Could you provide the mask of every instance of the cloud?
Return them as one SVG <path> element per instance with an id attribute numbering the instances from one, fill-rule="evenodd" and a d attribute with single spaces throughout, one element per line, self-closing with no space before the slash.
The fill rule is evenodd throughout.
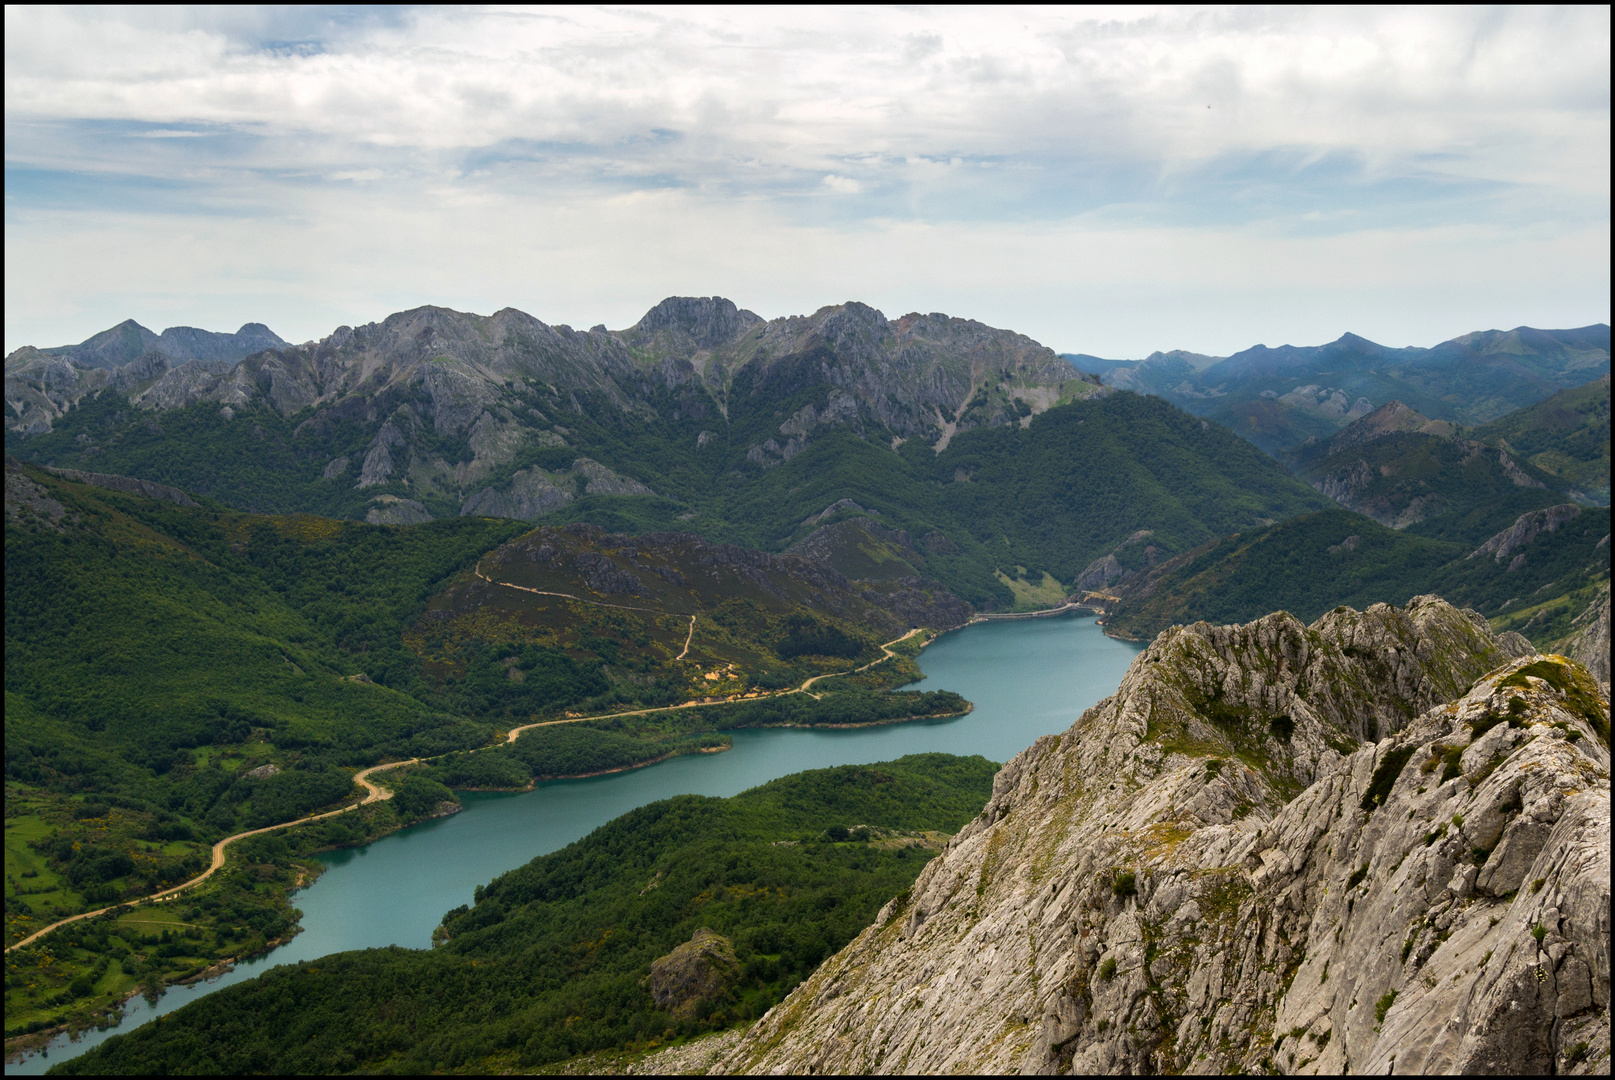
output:
<path id="1" fill-rule="evenodd" d="M 1545 244 L 1580 261 L 1551 273 L 1585 321 L 1608 317 L 1609 19 L 1608 9 L 793 9 L 6 8 L 7 348 L 38 311 L 85 311 L 64 249 L 97 237 L 107 296 L 178 311 L 225 294 L 324 312 L 350 297 L 343 321 L 380 316 L 377 305 L 450 300 L 445 265 L 471 265 L 467 302 L 514 303 L 496 284 L 574 297 L 582 325 L 675 291 L 712 292 L 689 268 L 736 283 L 735 299 L 755 307 L 748 284 L 795 274 L 772 294 L 814 307 L 864 259 L 860 289 L 887 295 L 948 294 L 966 315 L 996 293 L 975 271 L 1013 250 L 1030 277 L 1095 291 L 1124 286 L 1065 266 L 1073 258 L 1115 260 L 1144 305 L 1151 272 L 1169 296 L 1186 257 L 1211 259 L 1203 281 L 1246 328 L 1276 317 L 1270 298 L 1294 287 L 1293 268 L 1406 242 L 1391 264 L 1457 273 L 1488 298 L 1536 295 L 1518 245 Z M 1124 305 L 1096 305 L 1079 321 L 1042 318 L 1057 346 L 1092 350 L 1083 335 L 1135 341 L 1132 352 L 1176 344 L 1207 348 L 1187 315 L 1175 341 L 1158 318 L 1122 328 Z M 1427 338 L 1462 332 L 1474 306 L 1431 284 Z M 156 248 L 188 252 L 164 277 L 143 271 Z M 319 271 L 305 262 L 339 235 L 352 247 Z M 1132 249 L 1167 260 L 1136 279 Z M 117 292 L 120 275 L 153 292 Z M 198 266 L 199 294 L 178 285 Z M 1380 290 L 1392 309 L 1406 292 Z"/>

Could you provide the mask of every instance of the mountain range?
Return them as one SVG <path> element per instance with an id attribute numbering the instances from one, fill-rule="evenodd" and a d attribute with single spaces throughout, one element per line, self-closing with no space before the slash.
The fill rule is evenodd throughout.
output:
<path id="1" fill-rule="evenodd" d="M 69 1073 L 489 1071 L 547 1068 L 566 1073 L 1123 1075 L 1187 1073 L 1598 1073 L 1608 1062 L 1609 700 L 1584 669 L 1562 657 L 1545 656 L 1433 596 L 1400 607 L 1338 608 L 1309 625 L 1281 612 L 1242 626 L 1173 627 L 1136 658 L 1117 691 L 1062 733 L 1041 738 L 997 772 L 982 811 L 967 820 L 949 788 L 981 798 L 987 763 L 939 756 L 800 774 L 724 801 L 684 797 L 644 807 L 491 883 L 444 917 L 431 950 L 364 949 L 283 967 L 221 991 L 59 1066 Z M 921 868 L 891 866 L 885 853 L 926 839 L 940 851 Z M 890 897 L 876 910 L 872 871 Z"/>
<path id="2" fill-rule="evenodd" d="M 1530 847 L 1560 818 L 1580 830 L 1597 808 L 1506 800 L 1580 778 L 1608 795 L 1608 338 L 1576 331 L 1482 335 L 1353 368 L 1378 397 L 1346 399 L 1347 379 L 1283 388 L 1373 353 L 1367 342 L 1186 360 L 1194 375 L 1161 394 L 1125 389 L 1165 367 L 1064 358 L 1020 335 L 940 314 L 887 317 L 856 302 L 771 322 L 719 298 L 671 298 L 619 333 L 423 307 L 294 347 L 253 323 L 234 336 L 124 324 L 74 347 L 19 350 L 6 360 L 6 496 L 8 945 L 62 915 L 127 901 L 199 872 L 216 838 L 353 801 L 355 768 L 419 757 L 389 777 L 393 798 L 243 843 L 159 939 L 120 908 L 8 954 L 7 1037 L 30 1034 L 270 946 L 296 926 L 290 896 L 314 854 L 458 808 L 454 789 L 508 789 L 725 748 L 735 727 L 860 724 L 956 715 L 970 707 L 958 694 L 905 692 L 922 642 L 980 610 L 1051 607 L 1075 594 L 1109 609 L 1107 633 L 1156 638 L 1113 698 L 1000 772 L 980 817 L 990 763 L 938 756 L 796 777 L 732 801 L 658 803 L 490 886 L 445 918 L 430 955 L 365 952 L 255 981 L 71 1063 L 74 1069 L 240 1068 L 501 1067 L 683 1037 L 768 1015 L 703 1055 L 715 1067 L 1128 1069 L 1345 1067 L 1429 1039 L 1421 1008 L 1448 1008 L 1451 991 L 1411 984 L 1424 964 L 1472 988 L 1483 1023 L 1504 1026 L 1530 965 L 1474 955 L 1471 940 L 1532 919 L 1555 955 L 1528 1018 L 1559 1017 L 1548 1041 L 1486 1031 L 1430 1056 L 1437 1065 L 1585 1065 L 1608 990 L 1578 928 L 1600 901 L 1578 871 L 1544 872 L 1524 898 Z M 1314 973 L 1291 943 L 1320 937 L 1297 910 L 1337 911 L 1335 986 L 1285 999 L 1275 980 Z M 1414 754 L 1458 789 L 1431 797 L 1397 779 Z M 1400 824 L 1368 841 L 1341 799 Z M 510 1003 L 499 1026 L 465 1023 L 485 1002 L 474 984 Z M 1372 1024 L 1341 996 L 1356 982 L 1380 992 Z M 1195 412 L 1243 394 L 1234 429 Z M 658 929 L 602 949 L 621 919 Z M 1506 391 L 1532 403 L 1476 426 Z M 877 1018 L 882 1038 L 847 1026 L 848 1005 Z M 1191 971 L 1222 978 L 1238 999 L 1185 982 Z M 1601 849 L 1569 839 L 1553 848 L 1584 864 Z M 1265 454 L 1250 418 L 1278 417 Z M 1532 655 L 1547 642 L 1593 670 Z M 336 1022 L 297 1003 L 339 1001 Z M 856 806 L 860 828 L 825 825 Z M 1375 916 L 1348 929 L 1353 899 Z M 1438 829 L 1433 806 L 1462 807 Z"/>
<path id="3" fill-rule="evenodd" d="M 1398 400 L 1434 420 L 1471 425 L 1486 424 L 1511 411 L 1589 382 L 1610 369 L 1610 327 L 1597 324 L 1576 329 L 1542 330 L 1526 327 L 1469 333 L 1428 348 L 1383 346 L 1351 333 L 1322 346 L 1256 346 L 1223 358 L 1181 351 L 1155 352 L 1143 360 L 1120 361 L 1079 354 L 1064 354 L 1074 364 L 1102 376 L 1107 385 L 1156 394 L 1195 414 L 1221 422 L 1271 453 L 1299 444 L 1309 437 L 1325 438 L 1391 400 Z"/>
<path id="4" fill-rule="evenodd" d="M 769 322 L 720 298 L 669 298 L 624 332 L 552 326 L 509 308 L 488 317 L 423 307 L 305 345 L 260 351 L 236 363 L 199 359 L 178 364 L 153 351 L 113 368 L 86 368 L 71 358 L 24 348 L 7 359 L 8 450 L 42 464 L 137 477 L 202 494 L 242 510 L 312 513 L 395 525 L 463 515 L 590 521 L 618 532 L 685 529 L 718 540 L 777 552 L 805 540 L 835 506 L 906 534 L 934 578 L 977 607 L 1008 607 L 1047 579 L 1068 583 L 1091 558 L 1142 529 L 1154 532 L 1156 554 L 1168 555 L 1236 528 L 1326 506 L 1321 497 L 1227 433 L 1161 402 L 1114 392 L 1025 336 L 937 313 L 894 319 L 857 302 Z"/>

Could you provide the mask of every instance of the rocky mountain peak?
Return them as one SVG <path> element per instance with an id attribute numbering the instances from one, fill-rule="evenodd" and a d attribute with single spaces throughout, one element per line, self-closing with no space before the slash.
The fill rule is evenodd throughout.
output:
<path id="1" fill-rule="evenodd" d="M 1452 435 L 1452 425 L 1444 421 L 1433 421 L 1416 410 L 1394 399 L 1372 411 L 1353 420 L 1328 441 L 1327 453 L 1331 455 L 1341 453 L 1351 448 L 1391 434 L 1413 432 L 1442 436 Z"/>
<path id="2" fill-rule="evenodd" d="M 1609 703 L 1585 670 L 1561 657 L 1509 658 L 1478 617 L 1426 596 L 1402 608 L 1339 609 L 1308 627 L 1281 613 L 1241 627 L 1185 626 L 1164 633 L 1136 659 L 1118 690 L 1061 735 L 1044 737 L 1000 770 L 989 805 L 866 930 L 751 1029 L 720 1067 L 731 1072 L 1161 1073 L 1166 1072 L 1549 1072 L 1608 1061 Z"/>
<path id="3" fill-rule="evenodd" d="M 740 309 L 727 298 L 714 297 L 669 297 L 650 309 L 635 326 L 620 335 L 631 344 L 639 344 L 660 335 L 670 335 L 700 349 L 712 349 L 731 342 L 750 329 L 762 323 L 761 317 L 750 311 Z"/>

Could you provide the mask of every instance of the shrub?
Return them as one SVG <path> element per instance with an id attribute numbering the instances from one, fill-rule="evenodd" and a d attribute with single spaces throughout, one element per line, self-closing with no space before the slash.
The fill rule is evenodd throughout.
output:
<path id="1" fill-rule="evenodd" d="M 1398 990 L 1391 989 L 1376 1002 L 1375 1009 L 1376 1023 L 1382 1022 L 1398 995 Z"/>
<path id="2" fill-rule="evenodd" d="M 1115 957 L 1109 957 L 1101 965 L 1099 971 L 1099 978 L 1103 981 L 1108 981 L 1114 977 L 1117 971 L 1118 963 Z"/>
<path id="3" fill-rule="evenodd" d="M 1387 752 L 1375 771 L 1368 788 L 1360 803 L 1362 810 L 1371 811 L 1384 803 L 1401 772 L 1415 752 L 1417 748 L 1412 745 Z"/>
<path id="4" fill-rule="evenodd" d="M 1114 895 L 1124 898 L 1136 895 L 1137 891 L 1136 884 L 1136 874 L 1132 871 L 1119 871 L 1116 876 L 1112 887 Z"/>

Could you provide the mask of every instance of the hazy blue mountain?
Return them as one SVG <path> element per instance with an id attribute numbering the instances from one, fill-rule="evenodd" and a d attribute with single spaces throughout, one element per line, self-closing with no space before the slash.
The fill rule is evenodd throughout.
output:
<path id="1" fill-rule="evenodd" d="M 1109 385 L 1159 395 L 1193 413 L 1217 420 L 1271 453 L 1313 437 L 1324 437 L 1394 399 L 1433 419 L 1471 425 L 1487 423 L 1515 409 L 1581 385 L 1610 370 L 1610 329 L 1604 324 L 1566 330 L 1540 330 L 1528 327 L 1470 333 L 1429 348 L 1390 348 L 1349 333 L 1323 346 L 1256 346 L 1227 357 L 1160 351 L 1142 360 L 1120 361 L 1083 357 L 1086 369 L 1101 374 Z"/>
<path id="2" fill-rule="evenodd" d="M 111 368 L 120 367 L 148 353 L 158 353 L 177 363 L 193 360 L 235 361 L 260 350 L 285 347 L 287 343 L 262 323 L 247 323 L 234 333 L 213 332 L 192 327 L 170 327 L 158 335 L 131 319 L 76 344 L 38 349 L 40 353 L 67 359 L 84 368 Z"/>

